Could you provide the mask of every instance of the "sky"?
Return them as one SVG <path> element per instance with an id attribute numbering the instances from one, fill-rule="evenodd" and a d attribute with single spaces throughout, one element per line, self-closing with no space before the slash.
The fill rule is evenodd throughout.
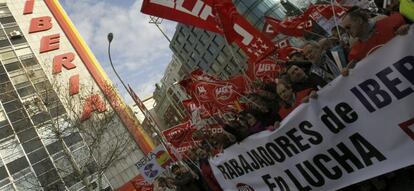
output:
<path id="1" fill-rule="evenodd" d="M 114 38 L 111 44 L 111 56 L 114 65 L 119 74 L 126 84 L 130 84 L 137 94 L 143 99 L 153 95 L 152 93 L 155 88 L 155 83 L 159 82 L 164 74 L 164 70 L 171 60 L 172 56 L 172 52 L 169 48 L 168 42 L 154 24 L 149 24 L 149 16 L 139 12 L 143 0 L 60 0 L 60 2 L 74 24 L 95 55 L 102 66 L 123 96 L 127 103 L 131 104 L 132 100 L 117 79 L 109 63 L 107 51 L 108 44 L 107 35 L 110 31 L 114 34 Z M 176 23 L 163 20 L 161 27 L 171 39 L 175 31 Z"/>

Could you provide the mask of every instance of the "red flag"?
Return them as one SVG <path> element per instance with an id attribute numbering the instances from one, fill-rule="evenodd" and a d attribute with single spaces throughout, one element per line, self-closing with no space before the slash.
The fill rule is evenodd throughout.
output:
<path id="1" fill-rule="evenodd" d="M 215 18 L 215 14 L 213 11 L 213 5 L 212 1 L 206 0 L 201 1 L 199 0 L 183 0 L 179 1 L 167 0 L 144 0 L 141 8 L 141 12 L 150 15 L 175 21 L 189 25 L 195 26 L 206 30 L 218 33 L 222 33 L 222 31 L 216 22 Z"/>
<path id="2" fill-rule="evenodd" d="M 274 30 L 272 25 L 265 20 L 264 26 L 263 27 L 262 32 L 266 37 L 270 39 L 274 39 L 279 33 L 278 33 Z"/>
<path id="3" fill-rule="evenodd" d="M 239 75 L 240 76 L 236 76 L 229 80 L 223 81 L 219 84 L 216 84 L 214 91 L 214 98 L 217 103 L 223 105 L 232 105 L 234 101 L 238 99 L 241 95 L 246 93 L 248 89 L 247 86 L 247 82 L 245 78 L 243 76 Z"/>
<path id="4" fill-rule="evenodd" d="M 220 2 L 215 4 L 216 11 L 224 33 L 226 40 L 230 43 L 235 42 L 246 54 L 249 58 L 249 60 L 255 61 L 260 60 L 265 57 L 272 53 L 275 48 L 272 42 L 263 34 L 259 31 L 247 21 L 244 17 L 239 14 L 231 1 L 226 1 L 224 2 Z"/>
<path id="5" fill-rule="evenodd" d="M 277 54 L 278 58 L 284 61 L 287 61 L 291 58 L 289 58 L 291 53 L 296 52 L 294 51 L 299 52 L 302 50 L 295 47 L 287 46 L 289 47 L 285 47 L 277 50 Z"/>
<path id="6" fill-rule="evenodd" d="M 236 76 L 230 80 L 213 82 L 197 81 L 193 82 L 191 87 L 189 91 L 194 98 L 210 112 L 210 115 L 218 111 L 216 110 L 222 110 L 228 106 L 232 106 L 236 100 L 241 96 L 239 95 L 245 94 L 248 90 L 248 84 L 246 80 L 243 76 Z M 236 110 L 235 108 L 231 110 Z"/>
<path id="7" fill-rule="evenodd" d="M 136 177 L 132 180 L 131 181 L 133 184 L 135 189 L 137 189 L 139 191 L 153 191 L 153 185 L 145 181 L 144 177 L 141 175 L 140 175 Z"/>
<path id="8" fill-rule="evenodd" d="M 203 129 L 208 132 L 210 133 L 208 134 L 216 134 L 223 133 L 224 131 L 224 130 L 221 125 L 217 124 L 211 124 L 213 125 L 208 125 Z"/>
<path id="9" fill-rule="evenodd" d="M 214 101 L 214 91 L 217 85 L 220 85 L 217 83 L 201 81 L 195 81 L 197 82 L 193 82 L 193 86 L 190 88 L 193 88 L 189 91 L 192 91 L 195 98 L 202 104 Z"/>
<path id="10" fill-rule="evenodd" d="M 265 17 L 266 22 L 272 25 L 273 29 L 278 33 L 281 33 L 289 36 L 293 36 L 300 37 L 304 35 L 306 31 L 311 31 L 312 27 L 312 20 L 302 15 L 300 16 L 291 17 L 287 17 L 282 21 L 281 21 L 277 19 L 269 17 Z"/>
<path id="11" fill-rule="evenodd" d="M 333 6 L 330 4 L 316 4 L 318 5 L 313 5 L 309 6 L 303 16 L 311 18 L 329 34 L 331 33 L 332 28 L 336 26 L 338 23 L 340 18 L 345 15 L 345 14 L 347 10 L 346 8 L 335 5 Z M 335 15 L 334 13 L 335 10 Z"/>
<path id="12" fill-rule="evenodd" d="M 179 147 L 182 142 L 191 141 L 192 139 L 192 133 L 197 130 L 196 129 L 191 123 L 191 121 L 187 121 L 187 122 L 179 124 L 169 129 L 163 131 L 162 133 L 168 142 L 170 142 L 175 148 Z"/>
<path id="13" fill-rule="evenodd" d="M 270 58 L 266 58 L 259 62 L 255 63 L 249 63 L 247 71 L 247 73 L 251 79 L 264 81 L 265 82 L 274 82 L 281 72 L 283 68 L 281 64 L 276 63 L 274 59 Z"/>
<path id="14" fill-rule="evenodd" d="M 199 146 L 200 144 L 201 146 L 201 142 L 200 140 L 197 140 L 193 141 L 188 141 L 180 143 L 180 145 L 176 147 L 175 147 L 180 154 L 183 155 L 187 155 L 190 150 L 195 148 Z"/>

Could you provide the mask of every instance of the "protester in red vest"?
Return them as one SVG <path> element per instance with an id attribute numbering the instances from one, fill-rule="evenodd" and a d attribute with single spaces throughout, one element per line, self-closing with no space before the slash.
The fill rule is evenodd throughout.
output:
<path id="1" fill-rule="evenodd" d="M 355 65 L 355 63 L 361 60 L 382 46 L 390 40 L 396 35 L 404 35 L 408 32 L 410 25 L 406 24 L 403 16 L 398 13 L 394 13 L 389 16 L 377 21 L 370 20 L 368 15 L 361 9 L 357 7 L 352 7 L 347 13 L 342 22 L 342 26 L 347 32 L 347 33 L 353 37 L 358 38 L 357 42 L 354 43 L 348 55 L 348 59 L 349 63 L 347 68 L 353 68 Z"/>
<path id="2" fill-rule="evenodd" d="M 279 110 L 279 114 L 282 119 L 283 119 L 298 106 L 303 102 L 307 101 L 309 97 L 316 97 L 316 93 L 313 88 L 308 88 L 297 92 L 293 92 L 293 90 L 290 85 L 284 82 L 280 81 L 277 85 L 277 92 L 279 96 L 281 101 L 281 105 Z"/>
<path id="3" fill-rule="evenodd" d="M 199 165 L 201 172 L 201 176 L 202 174 L 203 178 L 207 183 L 211 191 L 222 191 L 222 189 L 218 183 L 209 164 L 208 160 L 208 156 L 207 152 L 200 148 L 197 150 L 197 154 L 199 157 Z"/>

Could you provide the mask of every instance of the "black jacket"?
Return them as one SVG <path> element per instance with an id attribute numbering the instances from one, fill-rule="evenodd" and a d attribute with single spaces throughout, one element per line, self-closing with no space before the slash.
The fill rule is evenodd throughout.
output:
<path id="1" fill-rule="evenodd" d="M 200 189 L 199 187 L 196 181 L 196 180 L 190 172 L 186 172 L 184 173 L 179 175 L 175 177 L 175 182 L 174 182 L 177 188 L 177 191 L 202 191 L 201 187 Z"/>

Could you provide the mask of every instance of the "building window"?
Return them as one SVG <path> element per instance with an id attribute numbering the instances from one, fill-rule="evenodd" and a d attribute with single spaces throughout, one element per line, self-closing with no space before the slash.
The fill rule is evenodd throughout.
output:
<path id="1" fill-rule="evenodd" d="M 13 45 L 21 44 L 26 42 L 26 40 L 23 36 L 23 34 L 19 28 L 18 26 L 13 26 L 15 27 L 5 28 L 6 33 Z"/>
<path id="2" fill-rule="evenodd" d="M 32 127 L 30 120 L 27 118 L 23 118 L 19 120 L 12 123 L 13 127 L 15 131 L 16 132 L 18 133 L 27 129 L 31 127 Z"/>
<path id="3" fill-rule="evenodd" d="M 217 46 L 213 45 L 215 44 L 210 44 L 208 48 L 209 53 L 212 55 L 213 55 L 218 51 Z"/>
<path id="4" fill-rule="evenodd" d="M 259 21 L 261 17 L 255 14 L 255 12 L 250 12 L 247 16 L 247 18 L 250 22 L 251 23 L 253 24 L 258 22 Z"/>
<path id="5" fill-rule="evenodd" d="M 5 7 L 1 7 L 0 10 L 0 18 L 12 16 L 12 15 L 9 9 L 7 8 L 9 7 L 3 6 Z"/>
<path id="6" fill-rule="evenodd" d="M 55 163 L 60 175 L 63 177 L 64 177 L 71 174 L 73 172 L 73 168 L 71 166 L 70 161 L 65 157 L 63 157 L 57 160 L 55 160 Z"/>
<path id="7" fill-rule="evenodd" d="M 8 113 L 14 111 L 23 107 L 23 105 L 19 102 L 21 101 L 15 100 L 11 101 L 10 101 L 6 103 L 3 103 L 4 111 L 5 109 L 6 113 Z"/>
<path id="8" fill-rule="evenodd" d="M 240 4 L 244 4 L 245 6 L 250 8 L 251 6 L 252 8 L 253 4 L 257 1 L 240 1 Z"/>
<path id="9" fill-rule="evenodd" d="M 67 146 L 69 147 L 73 145 L 82 141 L 82 138 L 79 133 L 73 133 L 68 136 L 64 137 L 64 140 Z"/>
<path id="10" fill-rule="evenodd" d="M 42 186 L 45 187 L 59 181 L 59 176 L 56 170 L 54 169 L 40 176 L 38 176 L 38 179 Z M 48 190 L 56 190 L 56 188 L 54 187 L 49 187 L 45 189 Z"/>
<path id="11" fill-rule="evenodd" d="M 1 127 L 0 128 L 0 141 L 4 139 L 10 138 L 10 136 L 14 134 L 13 130 L 10 125 L 6 124 L 8 125 L 5 125 Z"/>
<path id="12" fill-rule="evenodd" d="M 46 151 L 42 146 L 41 148 L 29 154 L 28 155 L 29 161 L 33 164 L 35 164 L 40 161 L 46 158 L 48 158 L 48 155 Z"/>
<path id="13" fill-rule="evenodd" d="M 29 141 L 25 143 L 22 143 L 23 148 L 26 153 L 29 153 L 37 149 L 42 148 L 43 148 L 43 146 L 42 142 L 38 139 L 34 139 L 34 140 Z"/>
<path id="14" fill-rule="evenodd" d="M 0 59 L 3 60 L 7 60 L 13 58 L 15 58 L 16 57 L 13 51 L 6 51 L 8 52 L 4 52 L 0 53 Z"/>
<path id="15" fill-rule="evenodd" d="M 21 56 L 25 55 L 29 55 L 33 53 L 32 52 L 31 49 L 27 47 L 28 48 L 25 48 L 17 49 L 15 52 L 18 57 Z"/>
<path id="16" fill-rule="evenodd" d="M 239 3 L 237 6 L 238 12 L 243 15 L 244 13 L 245 15 L 245 13 L 248 9 L 248 7 L 243 3 Z"/>
<path id="17" fill-rule="evenodd" d="M 20 145 L 15 138 L 12 138 L 1 142 L 0 145 L 2 149 L 0 149 L 0 153 L 2 157 L 5 164 L 9 163 L 19 158 L 24 156 L 23 150 L 22 150 Z"/>
<path id="18" fill-rule="evenodd" d="M 33 86 L 29 83 L 28 86 L 17 89 L 17 90 L 19 94 L 22 98 L 29 96 L 31 96 L 35 94 L 35 90 Z"/>
<path id="19" fill-rule="evenodd" d="M 24 172 L 17 174 L 19 172 L 26 169 L 27 170 L 29 166 L 29 165 L 25 157 L 22 157 L 15 160 L 14 160 L 6 165 L 10 173 L 14 178 L 18 178 L 22 176 L 21 175 L 25 173 L 26 172 Z"/>
<path id="20" fill-rule="evenodd" d="M 226 63 L 225 62 L 225 59 L 223 55 L 224 54 L 219 54 L 216 59 L 217 61 L 218 62 L 222 64 Z"/>
<path id="21" fill-rule="evenodd" d="M 53 169 L 54 169 L 53 164 L 49 158 L 47 158 L 38 163 L 34 165 L 33 166 L 34 171 L 35 171 L 38 176 L 43 174 Z"/>
<path id="22" fill-rule="evenodd" d="M 10 183 L 6 169 L 3 165 L 2 163 L 0 166 L 0 191 L 1 190 L 5 190 L 5 188 L 1 188 L 2 187 Z M 11 187 L 10 190 L 13 190 Z M 1 160 L 0 162 L 1 164 Z M 8 188 L 7 186 L 6 188 Z"/>
<path id="23" fill-rule="evenodd" d="M 19 110 L 18 110 L 8 113 L 9 120 L 12 122 L 17 121 L 25 117 L 26 116 L 27 116 L 24 111 L 25 110 L 21 109 Z"/>
<path id="24" fill-rule="evenodd" d="M 16 87 L 16 88 L 21 87 L 27 86 L 28 81 L 29 81 L 26 75 L 24 74 L 20 74 L 22 75 L 13 76 L 12 75 L 11 80 Z"/>
<path id="25" fill-rule="evenodd" d="M 195 49 L 199 54 L 202 53 L 204 48 L 203 45 L 199 44 L 198 44 Z"/>
<path id="26" fill-rule="evenodd" d="M 5 47 L 10 46 L 10 43 L 6 35 L 3 31 L 4 30 L 0 30 L 0 47 Z"/>
<path id="27" fill-rule="evenodd" d="M 216 73 L 221 70 L 221 68 L 220 63 L 216 62 L 212 64 L 212 69 L 214 72 L 215 73 Z"/>
<path id="28" fill-rule="evenodd" d="M 0 111 L 0 127 L 3 126 L 4 122 L 5 123 L 7 124 L 7 120 L 5 115 L 3 111 L 1 109 Z"/>
<path id="29" fill-rule="evenodd" d="M 22 132 L 17 135 L 18 136 L 20 141 L 23 142 L 25 142 L 33 139 L 38 138 L 38 136 L 34 128 L 29 128 L 29 129 Z"/>
<path id="30" fill-rule="evenodd" d="M 40 186 L 35 176 L 32 172 L 30 172 L 23 177 L 16 181 L 15 182 L 15 183 L 17 190 L 36 190 L 40 188 Z"/>
<path id="31" fill-rule="evenodd" d="M 42 140 L 45 145 L 49 145 L 58 140 L 55 137 L 53 132 L 52 131 L 53 127 L 50 125 L 44 125 L 44 126 L 37 128 L 37 129 L 39 136 Z"/>

